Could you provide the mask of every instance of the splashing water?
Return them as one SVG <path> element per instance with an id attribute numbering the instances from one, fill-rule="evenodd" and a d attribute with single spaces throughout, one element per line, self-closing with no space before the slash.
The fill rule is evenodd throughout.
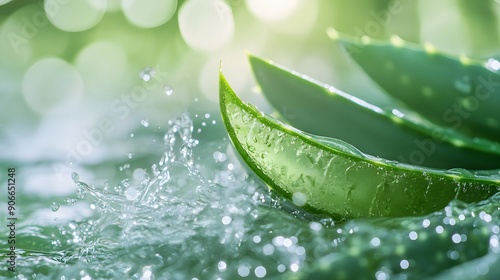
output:
<path id="1" fill-rule="evenodd" d="M 129 175 L 114 187 L 106 183 L 96 186 L 83 182 L 79 175 L 74 172 L 72 179 L 78 187 L 77 199 L 67 198 L 65 206 L 55 202 L 48 208 L 60 215 L 65 211 L 91 209 L 93 216 L 64 223 L 61 227 L 26 225 L 19 228 L 18 279 L 223 279 L 288 278 L 313 279 L 320 274 L 332 279 L 347 275 L 378 279 L 438 276 L 444 279 L 461 274 L 481 276 L 493 273 L 500 262 L 499 229 L 500 215 L 498 195 L 478 204 L 468 205 L 455 201 L 443 210 L 424 217 L 360 220 L 337 225 L 328 217 L 309 214 L 278 198 L 246 173 L 228 147 L 227 139 L 210 143 L 202 143 L 192 137 L 193 125 L 189 115 L 185 114 L 170 122 L 164 137 L 165 148 L 157 163 L 148 168 L 124 169 Z M 486 264 L 477 269 L 476 260 L 487 260 Z M 0 276 L 6 271 L 2 262 Z M 5 248 L 5 241 L 1 240 L 0 245 Z"/>

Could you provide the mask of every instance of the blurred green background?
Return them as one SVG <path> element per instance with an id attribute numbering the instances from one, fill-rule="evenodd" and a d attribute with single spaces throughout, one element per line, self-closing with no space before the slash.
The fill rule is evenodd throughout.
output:
<path id="1" fill-rule="evenodd" d="M 161 157 L 165 149 L 162 137 L 169 126 L 168 121 L 188 111 L 194 123 L 193 137 L 201 142 L 194 154 L 197 169 L 209 178 L 231 174 L 244 178 L 247 174 L 229 159 L 235 158 L 220 119 L 218 104 L 218 74 L 219 66 L 238 95 L 267 112 L 273 110 L 258 91 L 244 51 L 266 58 L 383 107 L 392 102 L 326 34 L 328 26 L 357 37 L 366 36 L 388 40 L 393 33 L 406 40 L 421 44 L 429 42 L 443 52 L 466 55 L 477 58 L 499 57 L 500 3 L 492 0 L 473 1 L 469 0 L 209 0 L 0 0 L 0 167 L 0 182 L 7 186 L 7 168 L 15 167 L 18 180 L 17 199 L 20 220 L 19 239 L 29 243 L 25 249 L 47 250 L 34 257 L 29 253 L 19 260 L 19 267 L 30 273 L 33 263 L 39 273 L 50 274 L 49 279 L 64 269 L 64 262 L 54 263 L 61 247 L 81 244 L 55 234 L 55 226 L 83 220 L 96 213 L 94 202 L 74 204 L 77 187 L 71 177 L 72 172 L 78 172 L 82 181 L 104 188 L 116 185 L 139 168 L 147 169 Z M 232 188 L 215 188 L 213 200 L 220 199 L 221 205 L 231 202 L 245 210 L 238 214 L 244 224 L 232 223 L 233 229 L 250 227 L 250 233 L 263 234 L 262 239 L 280 234 L 299 235 L 309 224 L 274 208 L 258 208 L 261 221 L 246 213 L 251 194 L 260 190 L 252 180 L 242 187 L 237 184 Z M 193 248 L 202 244 L 221 245 L 202 235 L 198 239 L 189 237 L 190 221 L 196 221 L 198 212 L 194 212 L 185 220 L 174 204 L 157 212 L 173 212 L 171 220 L 179 222 Z M 307 229 L 304 246 L 308 251 L 308 261 L 314 262 L 335 244 L 330 237 L 309 238 Z M 138 261 L 125 247 L 121 258 L 108 255 L 107 265 L 95 268 L 96 274 L 119 268 L 115 264 L 132 264 L 149 268 L 148 260 Z M 176 247 L 175 240 L 168 246 L 162 231 L 152 228 L 151 235 L 158 243 L 153 243 L 145 236 L 139 246 L 154 252 L 156 248 L 166 256 Z M 197 183 L 186 179 L 193 174 L 172 169 L 173 187 L 194 193 L 190 199 L 196 202 Z M 366 227 L 360 237 L 340 249 L 347 252 L 383 232 L 392 238 L 393 232 Z M 218 216 L 208 212 L 199 216 L 212 224 L 212 228 L 224 231 Z M 102 228 L 96 227 L 94 238 L 115 241 L 121 230 L 101 234 Z M 386 255 L 369 252 L 369 258 L 384 258 L 401 246 L 390 240 Z M 218 250 L 205 256 L 215 264 L 206 268 L 218 271 Z M 234 243 L 245 252 L 254 252 L 257 243 Z M 127 225 L 128 221 L 114 216 L 110 224 L 120 226 Z M 233 242 L 228 243 L 221 255 L 233 256 Z M 268 265 L 273 265 L 277 255 L 259 257 L 252 255 L 257 260 L 271 260 Z M 411 247 L 435 250 L 431 242 Z M 205 265 L 194 254 L 193 267 Z M 2 194 L 0 203 L 4 217 L 6 203 Z M 84 264 L 75 260 L 74 271 L 79 271 Z M 186 271 L 193 269 L 182 263 L 187 258 L 178 258 Z M 206 226 L 201 224 L 195 228 L 205 234 Z M 393 238 L 407 237 L 409 233 L 403 232 Z M 204 190 L 213 190 L 212 185 L 207 185 Z M 92 238 L 85 245 L 93 247 Z M 168 237 L 179 235 L 173 231 Z M 268 228 L 279 228 L 275 233 Z"/>
<path id="2" fill-rule="evenodd" d="M 386 39 L 393 33 L 415 43 L 430 42 L 442 51 L 476 57 L 496 56 L 499 42 L 498 21 L 500 6 L 496 1 L 432 0 L 379 0 L 375 1 L 309 0 L 94 0 L 77 0 L 15 1 L 0 0 L 0 128 L 1 159 L 4 163 L 17 164 L 50 163 L 43 173 L 45 180 L 55 183 L 62 181 L 70 182 L 69 174 L 80 166 L 121 159 L 130 152 L 140 153 L 142 146 L 135 143 L 133 147 L 125 140 L 141 126 L 164 125 L 167 120 L 185 112 L 190 112 L 195 122 L 205 133 L 199 136 L 210 138 L 212 134 L 223 135 L 218 112 L 218 76 L 219 62 L 232 87 L 246 100 L 258 105 L 263 110 L 270 110 L 263 97 L 259 95 L 245 55 L 245 50 L 279 63 L 379 105 L 389 102 L 379 90 L 326 35 L 326 29 L 331 26 L 348 34 Z"/>

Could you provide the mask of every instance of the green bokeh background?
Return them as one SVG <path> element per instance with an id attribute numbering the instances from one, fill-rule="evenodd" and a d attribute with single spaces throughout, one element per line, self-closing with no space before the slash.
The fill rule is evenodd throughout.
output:
<path id="1" fill-rule="evenodd" d="M 263 19 L 262 9 L 279 13 L 283 6 L 261 4 L 261 15 L 250 7 L 258 0 L 205 0 L 211 8 L 192 14 L 185 19 L 197 31 L 217 36 L 219 30 L 211 29 L 213 22 L 203 20 L 207 14 L 222 16 L 212 18 L 216 21 L 229 15 L 235 28 L 229 41 L 212 50 L 193 48 L 179 29 L 179 12 L 189 3 L 198 3 L 204 0 L 178 0 L 175 14 L 164 24 L 147 28 L 133 25 L 120 6 L 128 0 L 108 0 L 102 18 L 89 28 L 75 32 L 60 30 L 46 15 L 44 1 L 0 0 L 0 166 L 5 170 L 11 166 L 16 166 L 21 183 L 18 196 L 26 214 L 36 208 L 49 208 L 52 201 L 61 200 L 66 195 L 74 195 L 76 188 L 71 179 L 71 172 L 76 171 L 89 183 L 105 178 L 117 182 L 124 177 L 116 168 L 129 161 L 131 170 L 150 166 L 162 152 L 162 144 L 153 145 L 144 126 L 148 124 L 158 138 L 165 132 L 167 121 L 185 112 L 189 112 L 195 124 L 195 138 L 220 140 L 225 135 L 217 108 L 219 63 L 225 75 L 238 94 L 268 113 L 272 110 L 258 91 L 247 61 L 245 50 L 267 58 L 381 106 L 390 102 L 382 92 L 325 33 L 328 27 L 356 36 L 367 36 L 387 40 L 393 33 L 406 40 L 418 43 L 430 42 L 444 52 L 480 58 L 499 57 L 500 4 L 496 1 L 433 0 L 289 0 L 288 6 L 295 7 L 289 15 L 279 20 Z M 46 58 L 61 63 L 72 71 L 60 73 L 46 71 L 27 79 L 30 68 Z M 75 90 L 55 92 L 36 85 L 64 86 L 75 72 L 82 85 Z M 60 7 L 78 2 L 99 3 L 91 0 L 56 0 Z M 77 11 L 63 16 L 80 21 L 88 16 Z M 140 72 L 153 70 L 156 74 L 148 82 L 141 78 Z M 144 98 L 129 104 L 124 100 L 139 92 Z M 94 143 L 82 155 L 76 152 L 92 139 Z M 6 182 L 6 172 L 1 171 L 0 182 Z M 23 87 L 35 86 L 35 91 L 26 92 Z M 165 94 L 165 88 L 172 89 L 172 95 Z M 142 1 L 143 5 L 150 5 L 155 1 Z M 142 161 L 141 154 L 149 155 Z M 5 196 L 0 196 L 3 205 Z"/>
<path id="2" fill-rule="evenodd" d="M 0 113 L 2 141 L 10 144 L 28 138 L 39 144 L 37 137 L 47 137 L 41 127 L 52 135 L 56 130 L 62 142 L 36 146 L 38 150 L 50 148 L 54 160 L 66 152 L 57 148 L 75 143 L 81 135 L 83 130 L 98 127 L 100 121 L 108 116 L 113 102 L 125 95 L 130 95 L 137 86 L 144 86 L 137 73 L 146 67 L 156 68 L 158 84 L 139 105 L 131 109 L 125 120 L 114 120 L 120 134 L 131 129 L 129 124 L 145 119 L 161 122 L 183 112 L 217 114 L 217 74 L 219 62 L 237 91 L 247 100 L 261 106 L 264 110 L 269 109 L 262 97 L 255 93 L 254 81 L 245 58 L 244 49 L 268 58 L 375 103 L 382 104 L 386 101 L 378 89 L 345 55 L 326 35 L 326 28 L 331 26 L 343 32 L 358 36 L 364 35 L 383 39 L 395 34 L 407 40 L 419 43 L 430 41 L 440 50 L 457 54 L 464 53 L 476 57 L 494 56 L 497 52 L 498 40 L 498 15 L 500 5 L 494 1 L 474 2 L 461 0 L 433 1 L 396 0 L 360 1 L 322 0 L 296 1 L 298 8 L 281 20 L 264 20 L 249 8 L 251 0 L 212 1 L 216 13 L 221 13 L 220 3 L 225 3 L 234 20 L 234 31 L 230 40 L 215 50 L 199 50 L 191 48 L 185 41 L 179 29 L 178 13 L 188 1 L 178 1 L 176 12 L 168 22 L 152 28 L 137 27 L 129 21 L 122 11 L 120 1 L 107 1 L 107 10 L 97 24 L 83 31 L 71 32 L 61 30 L 45 17 L 44 1 L 9 1 L 0 7 L 0 104 L 4 105 Z M 28 69 L 36 62 L 50 57 L 58 58 L 76 67 L 83 82 L 83 93 L 64 104 L 71 92 L 64 94 L 39 90 L 34 98 L 45 102 L 29 105 L 23 92 L 23 80 Z M 30 156 L 16 156 L 16 153 L 29 153 L 14 149 L 4 157 L 9 160 L 42 160 L 48 156 L 32 151 Z M 200 30 L 211 27 L 194 13 L 187 20 Z M 83 56 L 84 51 L 95 43 L 103 43 L 109 50 L 103 53 L 95 51 Z M 161 92 L 165 86 L 171 87 L 175 93 L 168 97 Z M 83 58 L 91 60 L 84 69 L 77 65 Z M 72 1 L 59 0 L 59 5 L 72 5 Z M 78 21 L 79 13 L 67 15 Z M 43 79 L 56 79 L 49 73 Z M 269 5 L 269 10 L 280 9 Z M 200 13 L 215 13 L 207 10 Z"/>

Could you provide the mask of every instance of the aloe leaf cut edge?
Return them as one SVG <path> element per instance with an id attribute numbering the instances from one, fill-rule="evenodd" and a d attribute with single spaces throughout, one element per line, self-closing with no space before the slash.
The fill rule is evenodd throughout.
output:
<path id="1" fill-rule="evenodd" d="M 419 167 L 381 160 L 367 156 L 354 154 L 351 147 L 341 141 L 329 140 L 336 145 L 326 145 L 291 127 L 284 125 L 272 118 L 263 114 L 254 107 L 243 103 L 233 91 L 221 72 L 219 83 L 220 105 L 223 122 L 234 147 L 248 166 L 254 172 L 272 189 L 307 210 L 317 213 L 325 213 L 339 220 L 363 217 L 369 217 L 421 215 L 440 209 L 453 199 L 458 199 L 467 202 L 479 201 L 491 196 L 500 190 L 500 176 L 494 175 L 489 176 L 466 172 L 449 171 Z"/>

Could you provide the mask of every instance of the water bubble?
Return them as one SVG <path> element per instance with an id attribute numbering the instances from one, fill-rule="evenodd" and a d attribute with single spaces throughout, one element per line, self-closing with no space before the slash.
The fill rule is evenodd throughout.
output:
<path id="1" fill-rule="evenodd" d="M 224 216 L 222 219 L 222 224 L 227 225 L 229 225 L 231 223 L 232 219 L 232 218 L 228 216 Z"/>
<path id="2" fill-rule="evenodd" d="M 320 223 L 316 222 L 311 222 L 309 225 L 310 229 L 312 229 L 314 231 L 320 231 L 322 229 L 322 225 Z"/>
<path id="3" fill-rule="evenodd" d="M 119 170 L 122 171 L 126 170 L 130 168 L 130 164 L 129 163 L 125 163 L 127 164 L 123 164 L 122 166 L 119 166 Z"/>
<path id="4" fill-rule="evenodd" d="M 127 188 L 124 193 L 127 200 L 131 201 L 135 201 L 139 195 L 139 191 L 137 189 L 133 188 Z"/>
<path id="5" fill-rule="evenodd" d="M 490 239 L 490 246 L 495 249 L 498 248 L 500 243 L 499 238 L 498 236 L 491 236 Z"/>
<path id="6" fill-rule="evenodd" d="M 305 205 L 307 202 L 307 196 L 301 192 L 295 192 L 292 196 L 292 200 L 294 204 L 300 207 Z"/>
<path id="7" fill-rule="evenodd" d="M 414 231 L 413 231 L 409 233 L 409 238 L 412 240 L 417 240 L 418 238 L 418 233 Z"/>
<path id="8" fill-rule="evenodd" d="M 266 268 L 262 266 L 257 266 L 255 269 L 254 274 L 255 272 L 256 277 L 261 278 L 265 277 L 265 276 L 267 273 Z"/>
<path id="9" fill-rule="evenodd" d="M 306 253 L 306 251 L 304 247 L 300 246 L 296 248 L 295 253 L 300 256 L 305 255 Z"/>
<path id="10" fill-rule="evenodd" d="M 438 225 L 435 229 L 436 233 L 440 234 L 444 232 L 444 228 L 443 227 L 439 225 L 439 227 Z"/>
<path id="11" fill-rule="evenodd" d="M 148 127 L 149 125 L 149 123 L 147 119 L 144 119 L 140 121 L 141 125 L 145 126 L 143 127 Z"/>
<path id="12" fill-rule="evenodd" d="M 53 202 L 51 206 L 51 210 L 54 212 L 58 211 L 60 207 L 60 204 L 56 202 Z"/>
<path id="13" fill-rule="evenodd" d="M 274 246 L 270 244 L 266 244 L 263 248 L 263 251 L 264 255 L 272 255 L 274 252 Z"/>
<path id="14" fill-rule="evenodd" d="M 402 261 L 401 259 L 400 266 L 401 268 L 405 270 L 406 269 L 409 267 L 409 263 L 408 260 L 404 259 Z"/>
<path id="15" fill-rule="evenodd" d="M 156 73 L 155 69 L 153 67 L 149 67 L 149 66 L 144 68 L 139 72 L 139 76 L 143 81 L 147 82 L 151 80 L 151 79 L 155 77 Z"/>
<path id="16" fill-rule="evenodd" d="M 68 198 L 64 201 L 68 204 L 66 205 L 70 205 L 70 206 L 75 204 L 77 201 L 76 199 Z"/>
<path id="17" fill-rule="evenodd" d="M 422 226 L 425 228 L 429 227 L 431 222 L 430 221 L 429 219 L 424 219 L 422 223 Z"/>
<path id="18" fill-rule="evenodd" d="M 285 238 L 283 241 L 283 246 L 288 247 L 292 246 L 293 244 L 292 240 L 288 238 Z"/>
<path id="19" fill-rule="evenodd" d="M 87 191 L 86 192 L 85 188 L 81 187 L 79 187 L 77 191 L 77 194 L 76 194 L 79 199 L 84 199 Z"/>
<path id="20" fill-rule="evenodd" d="M 133 175 L 133 179 L 136 181 L 141 182 L 148 177 L 148 176 L 147 172 L 143 169 L 142 168 L 138 168 L 134 170 Z"/>
<path id="21" fill-rule="evenodd" d="M 377 280 L 385 280 L 389 279 L 389 274 L 383 271 L 377 271 L 375 274 Z"/>
<path id="22" fill-rule="evenodd" d="M 282 264 L 278 265 L 277 268 L 278 272 L 282 273 L 286 270 L 286 266 Z"/>
<path id="23" fill-rule="evenodd" d="M 245 277 L 249 276 L 250 272 L 250 270 L 248 266 L 244 265 L 240 265 L 238 268 L 238 273 L 241 277 Z"/>
<path id="24" fill-rule="evenodd" d="M 290 265 L 290 270 L 293 272 L 297 272 L 299 269 L 299 265 L 296 263 L 294 263 Z"/>
<path id="25" fill-rule="evenodd" d="M 221 152 L 217 151 L 213 153 L 213 157 L 216 162 L 224 162 L 226 159 L 227 158 L 225 154 Z"/>
<path id="26" fill-rule="evenodd" d="M 282 246 L 284 242 L 285 238 L 282 236 L 276 236 L 272 241 L 275 246 Z"/>
<path id="27" fill-rule="evenodd" d="M 164 92 L 167 96 L 171 96 L 172 95 L 174 91 L 172 87 L 168 86 L 164 86 L 163 90 Z"/>
<path id="28" fill-rule="evenodd" d="M 381 242 L 381 240 L 379 238 L 375 237 L 371 239 L 370 244 L 372 247 L 376 247 L 380 246 Z"/>
<path id="29" fill-rule="evenodd" d="M 134 157 L 134 153 L 130 153 L 132 152 L 128 153 L 127 152 L 127 156 L 130 160 L 131 159 Z"/>
<path id="30" fill-rule="evenodd" d="M 448 251 L 448 253 L 447 254 L 450 259 L 454 260 L 458 260 L 460 257 L 460 253 L 456 251 L 452 250 L 454 251 Z"/>
<path id="31" fill-rule="evenodd" d="M 222 261 L 221 260 L 218 264 L 218 267 L 220 271 L 225 271 L 227 269 L 227 265 L 226 262 Z"/>

